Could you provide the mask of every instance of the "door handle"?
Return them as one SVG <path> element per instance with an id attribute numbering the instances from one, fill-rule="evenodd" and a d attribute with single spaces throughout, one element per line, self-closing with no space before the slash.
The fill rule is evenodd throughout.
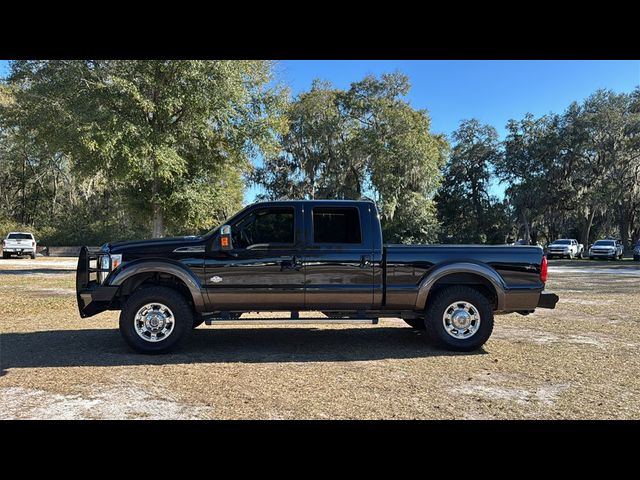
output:
<path id="1" fill-rule="evenodd" d="M 299 260 L 297 256 L 293 255 L 290 260 L 283 260 L 281 263 L 281 271 L 286 270 L 294 270 L 299 271 L 303 266 L 303 262 Z"/>
<path id="2" fill-rule="evenodd" d="M 303 262 L 299 260 L 299 259 L 295 254 L 292 258 L 292 266 L 294 270 L 300 270 L 303 266 Z"/>
<path id="3" fill-rule="evenodd" d="M 371 257 L 368 255 L 362 255 L 361 258 L 360 264 L 360 268 L 365 268 L 370 267 L 372 266 Z"/>

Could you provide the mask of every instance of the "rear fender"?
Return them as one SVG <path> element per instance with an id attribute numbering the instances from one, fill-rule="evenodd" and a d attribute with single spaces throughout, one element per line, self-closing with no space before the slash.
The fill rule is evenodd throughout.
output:
<path id="1" fill-rule="evenodd" d="M 505 294 L 506 286 L 502 277 L 498 274 L 496 270 L 485 264 L 478 264 L 470 262 L 456 262 L 435 267 L 419 284 L 416 302 L 416 310 L 423 310 L 426 306 L 426 300 L 433 286 L 441 279 L 450 274 L 463 273 L 475 274 L 484 278 L 493 286 L 497 296 L 497 311 L 502 311 L 505 307 Z"/>

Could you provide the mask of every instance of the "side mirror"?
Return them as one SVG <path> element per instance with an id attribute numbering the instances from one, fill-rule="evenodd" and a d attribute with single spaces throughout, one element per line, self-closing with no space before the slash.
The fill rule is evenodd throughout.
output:
<path id="1" fill-rule="evenodd" d="M 223 225 L 220 229 L 219 242 L 219 246 L 220 250 L 225 251 L 232 250 L 233 248 L 232 240 L 231 235 L 231 227 L 228 225 Z"/>

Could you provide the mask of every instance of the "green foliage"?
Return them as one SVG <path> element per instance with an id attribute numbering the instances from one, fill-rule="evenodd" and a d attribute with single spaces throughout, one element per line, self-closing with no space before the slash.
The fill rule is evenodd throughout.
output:
<path id="1" fill-rule="evenodd" d="M 496 129 L 488 125 L 481 125 L 477 119 L 463 121 L 453 135 L 454 145 L 444 170 L 444 179 L 436 198 L 438 214 L 441 224 L 440 240 L 445 243 L 488 243 L 497 244 L 506 242 L 511 232 L 511 219 L 508 207 L 490 194 L 491 169 L 502 161 L 502 152 Z"/>
<path id="2" fill-rule="evenodd" d="M 409 91 L 408 77 L 395 73 L 376 78 L 371 76 L 352 84 L 348 91 L 336 89 L 326 82 L 315 81 L 310 91 L 299 95 L 288 109 L 289 127 L 281 141 L 282 149 L 278 154 L 265 159 L 264 166 L 256 171 L 253 180 L 265 188 L 264 198 L 282 198 L 357 199 L 367 194 L 377 200 L 385 230 L 394 242 L 434 240 L 437 227 L 432 200 L 440 179 L 440 172 L 448 145 L 444 137 L 430 134 L 430 120 L 426 111 L 413 109 L 403 98 Z"/>
<path id="3" fill-rule="evenodd" d="M 494 128 L 472 120 L 464 121 L 452 136 L 452 150 L 443 136 L 432 134 L 429 113 L 415 109 L 406 101 L 410 79 L 399 73 L 367 77 L 342 90 L 319 80 L 289 103 L 286 90 L 272 80 L 272 62 L 246 61 L 23 60 L 12 62 L 9 79 L 0 82 L 0 229 L 33 231 L 42 244 L 99 245 L 110 240 L 205 232 L 241 208 L 247 178 L 265 188 L 261 198 L 374 198 L 378 205 L 387 242 L 449 242 L 504 243 L 521 238 L 536 243 L 563 237 L 579 238 L 585 245 L 603 235 L 619 236 L 627 246 L 640 239 L 640 86 L 629 94 L 600 90 L 581 102 L 573 102 L 563 113 L 509 120 L 506 138 L 500 142 Z M 502 202 L 490 195 L 491 184 L 497 180 L 506 183 L 506 197 Z M 252 169 L 256 157 L 264 159 L 261 168 Z"/>
<path id="4" fill-rule="evenodd" d="M 239 209 L 242 196 L 239 175 L 250 170 L 252 158 L 259 152 L 268 154 L 275 149 L 277 134 L 286 124 L 279 114 L 287 98 L 281 88 L 271 86 L 271 63 L 260 61 L 100 61 L 18 61 L 13 63 L 9 79 L 17 102 L 11 107 L 3 108 L 3 116 L 11 123 L 33 133 L 35 142 L 72 159 L 74 173 L 81 177 L 103 174 L 109 181 L 109 190 L 123 189 L 131 200 L 122 204 L 135 221 L 153 224 L 153 234 L 157 236 L 190 226 L 200 229 L 219 220 L 221 212 L 229 209 L 229 201 L 235 201 L 234 207 Z M 202 211 L 200 202 L 206 195 L 209 207 L 211 188 L 225 184 L 224 206 Z M 181 208 L 177 217 L 173 215 L 175 207 Z M 240 189 L 236 193 L 229 190 L 232 186 Z M 176 223 L 166 217 L 187 223 Z M 211 187 L 200 189 L 201 183 Z"/>

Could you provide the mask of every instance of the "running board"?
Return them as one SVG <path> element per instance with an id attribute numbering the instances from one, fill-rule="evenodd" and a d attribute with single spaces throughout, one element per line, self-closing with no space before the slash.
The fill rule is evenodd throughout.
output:
<path id="1" fill-rule="evenodd" d="M 289 317 L 285 317 L 283 318 L 250 318 L 227 320 L 210 318 L 205 320 L 205 325 L 229 324 L 233 325 L 240 324 L 254 324 L 258 325 L 263 324 L 350 324 L 357 323 L 378 324 L 378 318 L 358 319 L 329 319 L 325 317 L 315 318 L 305 318 L 293 319 Z"/>

